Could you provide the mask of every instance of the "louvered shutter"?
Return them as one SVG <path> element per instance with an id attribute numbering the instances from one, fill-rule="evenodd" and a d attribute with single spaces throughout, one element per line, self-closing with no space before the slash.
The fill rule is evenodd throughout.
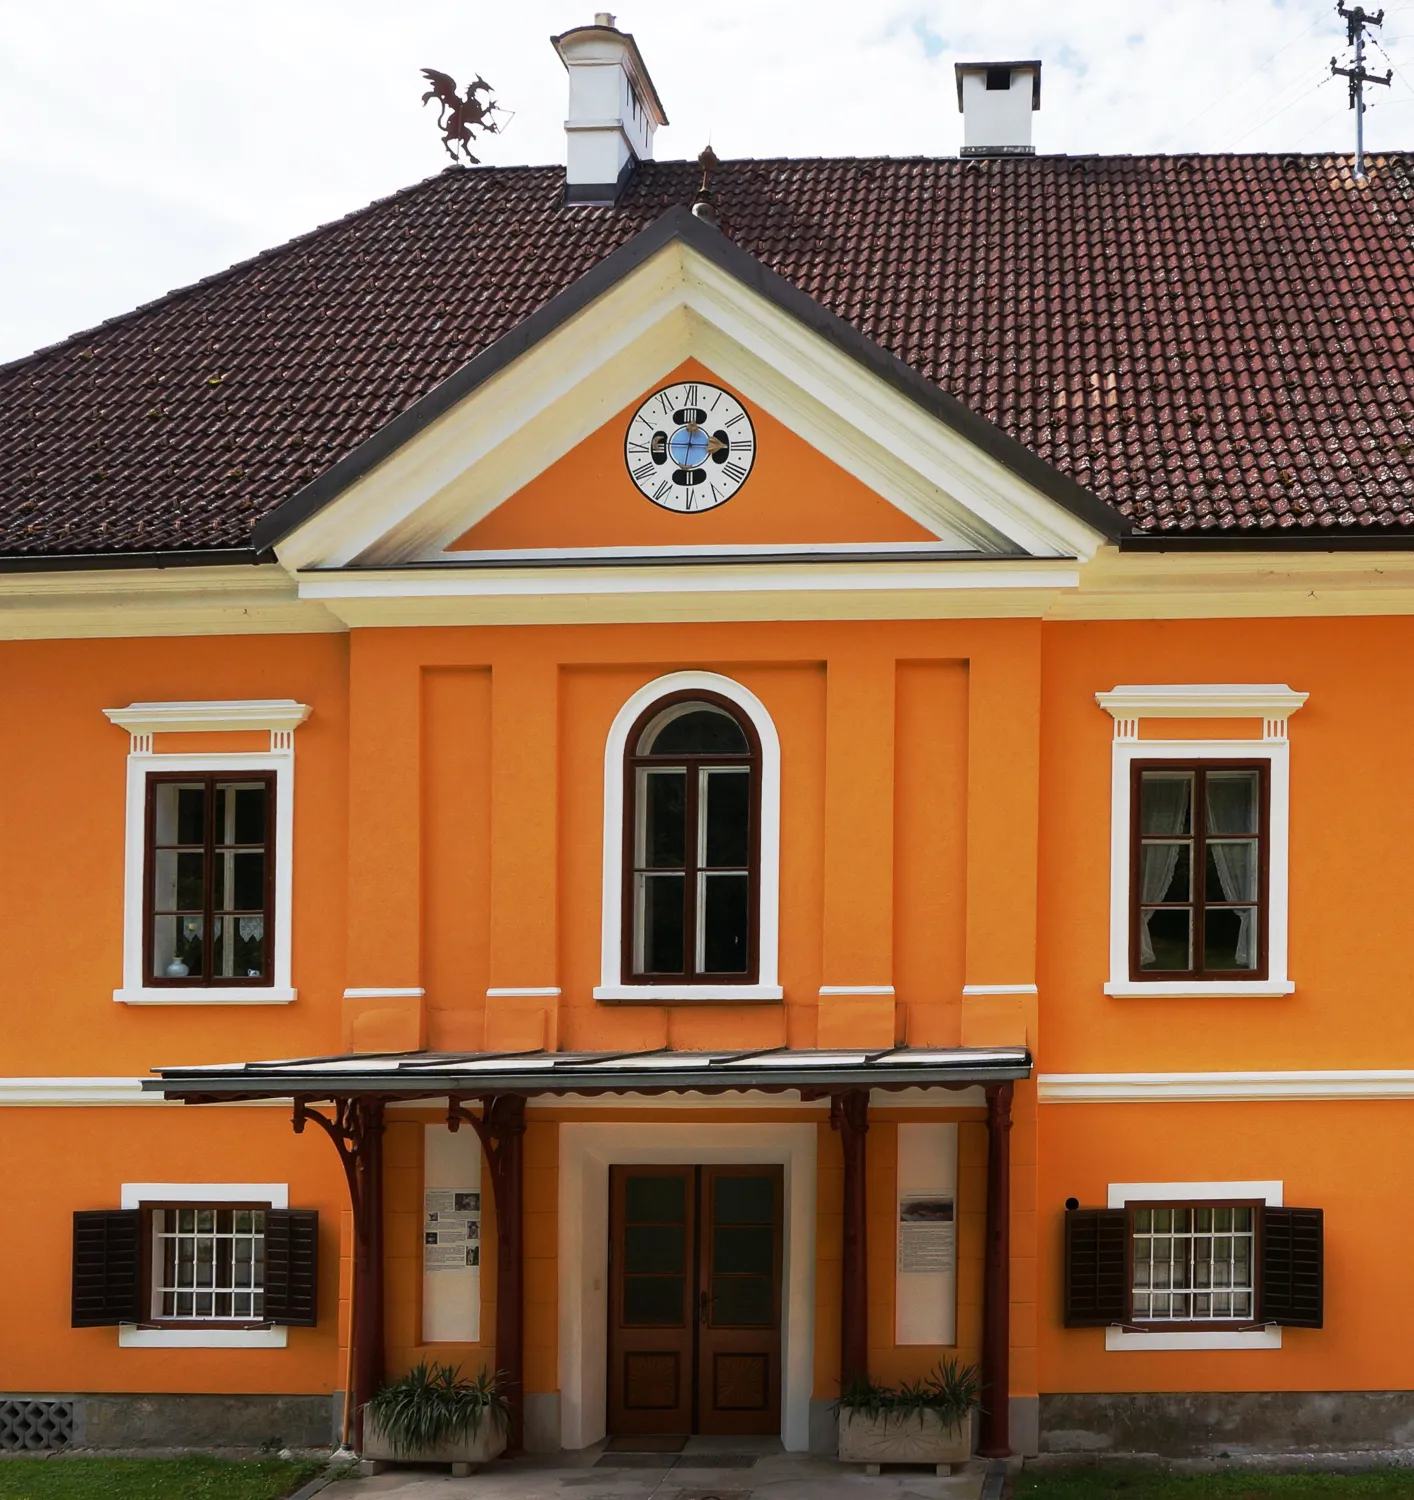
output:
<path id="1" fill-rule="evenodd" d="M 317 1322 L 318 1236 L 318 1214 L 316 1210 L 268 1209 L 265 1214 L 264 1263 L 264 1317 L 273 1324 L 293 1326 L 315 1326 Z"/>
<path id="2" fill-rule="evenodd" d="M 78 1211 L 73 1214 L 73 1240 L 71 1325 L 75 1327 L 115 1326 L 140 1319 L 141 1210 L 126 1210 Z"/>
<path id="3" fill-rule="evenodd" d="M 1315 1209 L 1267 1207 L 1262 1210 L 1262 1275 L 1259 1316 L 1263 1322 L 1295 1327 L 1319 1328 L 1323 1326 L 1323 1210 Z"/>
<path id="4" fill-rule="evenodd" d="M 1106 1326 L 1125 1322 L 1128 1315 L 1126 1235 L 1128 1230 L 1125 1209 L 1077 1209 L 1065 1213 L 1064 1323 L 1068 1327 Z"/>

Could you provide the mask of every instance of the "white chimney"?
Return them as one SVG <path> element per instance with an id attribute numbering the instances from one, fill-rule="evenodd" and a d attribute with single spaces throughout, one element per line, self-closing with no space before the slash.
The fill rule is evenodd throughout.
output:
<path id="1" fill-rule="evenodd" d="M 616 29 L 614 15 L 600 11 L 592 24 L 550 38 L 569 74 L 566 203 L 613 204 L 638 160 L 652 160 L 654 132 L 668 121 L 633 36 Z"/>
<path id="2" fill-rule="evenodd" d="M 964 118 L 964 143 L 959 154 L 964 157 L 1033 155 L 1031 114 L 1041 106 L 1041 61 L 1024 61 L 955 63 L 958 106 Z"/>

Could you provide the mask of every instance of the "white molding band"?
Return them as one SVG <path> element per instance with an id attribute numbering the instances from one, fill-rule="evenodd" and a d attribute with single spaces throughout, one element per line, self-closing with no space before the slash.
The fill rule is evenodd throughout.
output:
<path id="1" fill-rule="evenodd" d="M 127 760 L 124 880 L 123 955 L 123 984 L 113 992 L 114 1002 L 131 1005 L 268 1005 L 293 1003 L 298 995 L 292 984 L 292 948 L 294 753 L 291 747 L 273 751 L 211 754 L 154 754 L 149 751 L 132 751 Z M 269 986 L 157 986 L 144 983 L 144 884 L 146 877 L 146 817 L 148 773 L 156 772 L 247 773 L 266 771 L 275 773 L 274 908 L 272 913 L 274 968 Z"/>
<path id="2" fill-rule="evenodd" d="M 771 716 L 759 698 L 742 684 L 721 674 L 699 671 L 681 671 L 660 676 L 642 686 L 627 699 L 615 717 L 607 737 L 605 755 L 601 964 L 601 981 L 594 991 L 595 1000 L 652 1002 L 655 998 L 714 1001 L 783 999 L 778 979 L 780 807 L 781 768 L 779 739 Z M 624 764 L 628 736 L 640 716 L 657 700 L 682 691 L 718 694 L 743 711 L 754 725 L 761 747 L 758 911 L 758 978 L 755 984 L 624 984 L 622 980 Z"/>
<path id="3" fill-rule="evenodd" d="M 488 998 L 541 997 L 552 998 L 559 997 L 563 991 L 557 986 L 533 986 L 529 987 L 492 987 L 487 989 L 486 994 Z"/>
<path id="4" fill-rule="evenodd" d="M 272 733 L 291 733 L 309 717 L 310 707 L 290 699 L 271 700 L 227 700 L 168 702 L 135 702 L 124 708 L 102 711 L 111 722 L 135 735 L 179 732 L 268 731 Z"/>
<path id="5" fill-rule="evenodd" d="M 1022 983 L 1020 984 L 969 984 L 963 986 L 962 992 L 964 996 L 1016 995 L 1038 995 L 1038 986 L 1033 983 Z"/>
<path id="6" fill-rule="evenodd" d="M 1109 979 L 1103 993 L 1117 998 L 1269 998 L 1293 994 L 1296 985 L 1288 979 L 1290 742 L 1283 737 L 1258 740 L 1143 740 L 1116 737 L 1112 750 Z M 1207 980 L 1133 980 L 1130 971 L 1131 798 L 1133 762 L 1149 760 L 1191 762 L 1211 760 L 1266 760 L 1269 765 L 1268 911 L 1268 975 L 1263 981 L 1236 977 Z"/>
<path id="7" fill-rule="evenodd" d="M 1280 1349 L 1283 1330 L 1278 1326 L 1226 1330 L 1214 1329 L 1199 1331 L 1135 1331 L 1111 1325 L 1105 1329 L 1105 1347 L 1108 1352 Z M 1131 1202 L 1158 1201 L 1186 1201 L 1261 1200 L 1269 1206 L 1283 1205 L 1283 1181 L 1232 1181 L 1109 1183 L 1107 1207 L 1120 1208 Z"/>
<path id="8" fill-rule="evenodd" d="M 837 986 L 823 985 L 818 988 L 821 997 L 838 996 L 865 995 L 895 995 L 895 988 L 891 985 L 881 985 L 877 986 L 861 985 L 854 986 L 844 985 Z"/>
<path id="9" fill-rule="evenodd" d="M 1116 739 L 1138 739 L 1138 721 L 1147 718 L 1261 718 L 1266 739 L 1286 738 L 1286 720 L 1306 702 L 1309 695 L 1280 684 L 1170 684 L 1166 685 L 1121 685 L 1107 692 L 1095 693 L 1097 703 L 1114 717 Z"/>
<path id="10" fill-rule="evenodd" d="M 1038 1074 L 1036 1079 L 1038 1100 L 1048 1103 L 1131 1103 L 1376 1100 L 1414 1099 L 1414 1069 L 1346 1070 Z"/>
<path id="11" fill-rule="evenodd" d="M 62 1077 L 0 1077 L 0 1107 L 61 1107 L 155 1105 L 180 1105 L 181 1101 L 169 1101 L 159 1093 L 142 1091 L 142 1078 L 94 1076 Z M 283 1107 L 288 1102 L 283 1100 L 240 1101 L 240 1107 L 276 1105 Z"/>
<path id="12" fill-rule="evenodd" d="M 418 987 L 354 987 L 343 990 L 344 999 L 406 998 L 422 998 L 425 994 L 425 989 Z"/>

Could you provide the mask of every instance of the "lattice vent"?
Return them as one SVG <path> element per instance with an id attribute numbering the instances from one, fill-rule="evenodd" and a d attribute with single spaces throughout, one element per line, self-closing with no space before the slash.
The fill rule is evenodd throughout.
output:
<path id="1" fill-rule="evenodd" d="M 62 1400 L 35 1400 L 23 1398 L 0 1398 L 0 1452 L 42 1451 L 66 1448 L 72 1442 L 74 1423 L 74 1402 Z"/>

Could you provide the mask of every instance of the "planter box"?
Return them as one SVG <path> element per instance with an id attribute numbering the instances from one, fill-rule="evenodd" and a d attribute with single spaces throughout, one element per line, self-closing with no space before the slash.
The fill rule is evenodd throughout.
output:
<path id="1" fill-rule="evenodd" d="M 451 1464 L 456 1475 L 468 1474 L 501 1454 L 508 1445 L 504 1428 L 493 1420 L 483 1420 L 475 1434 L 456 1442 L 401 1452 L 396 1451 L 379 1425 L 365 1413 L 364 1434 L 361 1458 L 366 1462 L 380 1466 L 389 1463 Z"/>
<path id="2" fill-rule="evenodd" d="M 958 1426 L 946 1425 L 937 1413 L 929 1411 L 903 1416 L 891 1415 L 872 1416 L 841 1410 L 839 1414 L 839 1461 L 865 1464 L 867 1472 L 877 1473 L 882 1464 L 932 1464 L 941 1473 L 949 1473 L 954 1465 L 966 1462 L 972 1455 L 972 1423 L 969 1417 Z"/>

